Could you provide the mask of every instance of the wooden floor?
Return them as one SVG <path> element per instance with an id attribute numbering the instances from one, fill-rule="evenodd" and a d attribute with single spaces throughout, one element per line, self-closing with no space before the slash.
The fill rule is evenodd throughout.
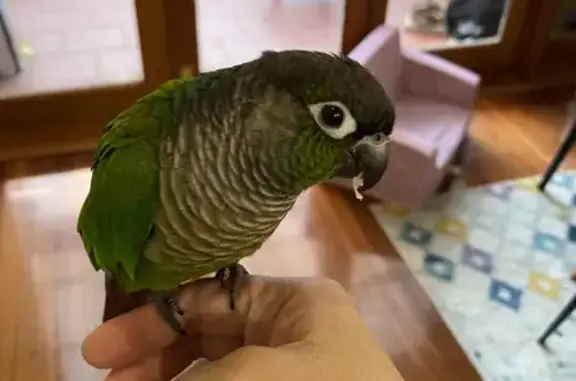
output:
<path id="1" fill-rule="evenodd" d="M 15 162 L 0 166 L 2 182 L 0 197 L 0 376 L 2 381 L 57 380 L 100 380 L 102 375 L 84 364 L 79 354 L 79 344 L 84 336 L 100 320 L 103 292 L 101 275 L 92 272 L 75 231 L 76 216 L 88 188 L 90 173 L 84 167 L 89 163 L 90 154 L 48 158 L 26 162 Z M 328 187 L 316 187 L 305 194 L 264 248 L 246 264 L 251 272 L 277 275 L 320 275 L 337 279 L 350 291 L 366 321 L 407 381 L 446 381 L 479 380 L 478 376 L 425 294 L 382 232 L 376 226 L 362 204 L 338 190 Z M 474 159 L 465 176 L 470 185 L 541 173 L 548 163 L 560 138 L 566 107 L 563 101 L 546 97 L 534 100 L 480 101 L 473 125 Z M 576 152 L 565 161 L 567 166 L 576 168 Z"/>

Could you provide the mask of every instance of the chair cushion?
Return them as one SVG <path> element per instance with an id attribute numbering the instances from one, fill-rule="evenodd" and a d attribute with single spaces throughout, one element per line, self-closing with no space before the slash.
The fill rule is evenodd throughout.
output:
<path id="1" fill-rule="evenodd" d="M 467 128 L 471 114 L 470 110 L 438 100 L 427 98 L 421 98 L 410 95 L 403 95 L 396 103 L 396 124 L 392 139 L 402 144 L 408 145 L 415 149 L 436 157 L 437 166 L 442 167 L 446 164 L 451 155 L 459 144 Z"/>

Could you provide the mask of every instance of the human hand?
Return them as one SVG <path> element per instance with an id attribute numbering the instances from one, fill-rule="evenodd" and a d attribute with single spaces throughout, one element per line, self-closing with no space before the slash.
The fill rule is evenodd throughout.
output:
<path id="1" fill-rule="evenodd" d="M 214 279 L 202 279 L 184 287 L 179 294 L 178 301 L 185 313 L 180 321 L 188 333 L 187 337 L 180 337 L 164 322 L 151 305 L 142 307 L 107 322 L 90 334 L 83 343 L 82 352 L 86 362 L 98 368 L 111 369 L 106 381 L 167 381 L 178 375 L 196 359 L 205 358 L 210 361 L 190 368 L 177 377 L 179 381 L 273 380 L 308 381 L 329 380 L 402 381 L 394 366 L 364 325 L 358 313 L 339 284 L 328 280 L 304 278 L 289 279 L 245 276 L 238 292 L 236 310 L 230 311 L 228 303 L 228 294 Z"/>

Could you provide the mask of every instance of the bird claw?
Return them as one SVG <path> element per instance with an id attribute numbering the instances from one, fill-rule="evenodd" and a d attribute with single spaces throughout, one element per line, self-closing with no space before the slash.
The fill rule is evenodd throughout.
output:
<path id="1" fill-rule="evenodd" d="M 187 335 L 181 324 L 175 315 L 183 316 L 184 312 L 179 306 L 176 298 L 173 292 L 169 291 L 153 292 L 151 295 L 155 308 L 164 321 L 177 333 L 183 336 Z M 240 264 L 234 264 L 234 265 L 221 269 L 216 273 L 215 278 L 219 280 L 221 284 L 229 293 L 229 306 L 232 311 L 236 306 L 236 299 L 239 283 L 242 277 L 249 274 L 247 270 Z"/>
<path id="2" fill-rule="evenodd" d="M 164 291 L 160 292 L 154 293 L 152 295 L 154 305 L 157 311 L 163 319 L 174 331 L 182 336 L 187 336 L 187 335 L 181 324 L 174 314 L 176 314 L 180 316 L 184 316 L 184 311 L 179 307 L 176 299 L 173 293 L 169 291 Z"/>
<path id="3" fill-rule="evenodd" d="M 235 310 L 236 299 L 239 283 L 242 277 L 249 274 L 247 270 L 241 265 L 237 263 L 231 266 L 218 270 L 215 276 L 216 279 L 220 281 L 222 287 L 229 291 L 229 306 L 231 310 Z"/>

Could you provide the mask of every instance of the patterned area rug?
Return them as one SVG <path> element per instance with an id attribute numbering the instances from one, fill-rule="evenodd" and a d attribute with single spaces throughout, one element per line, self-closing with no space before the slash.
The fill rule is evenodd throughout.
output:
<path id="1" fill-rule="evenodd" d="M 459 191 L 438 198 L 429 207 L 417 212 L 409 212 L 397 206 L 373 203 L 369 208 L 381 227 L 387 233 L 453 333 L 484 379 L 488 381 L 576 381 L 576 315 L 568 319 L 548 341 L 548 350 L 542 349 L 536 342 L 549 323 L 576 292 L 576 286 L 569 279 L 570 273 L 576 269 L 576 172 L 564 172 L 556 175 L 549 184 L 544 195 L 535 188 L 539 177 L 527 178 Z"/>

